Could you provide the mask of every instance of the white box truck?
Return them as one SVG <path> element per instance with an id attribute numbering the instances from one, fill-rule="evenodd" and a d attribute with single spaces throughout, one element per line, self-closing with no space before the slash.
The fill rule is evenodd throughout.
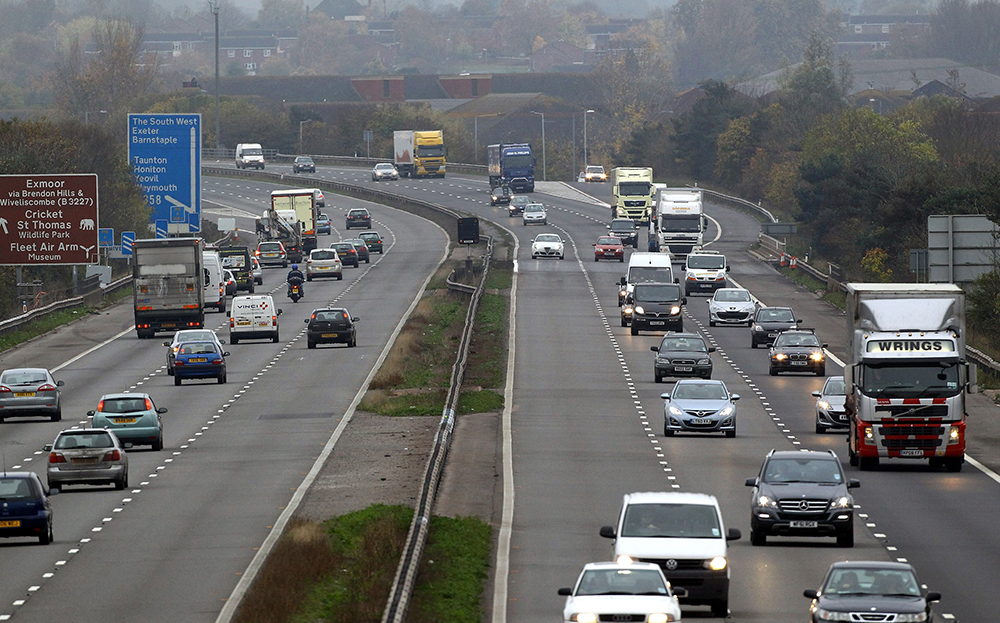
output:
<path id="1" fill-rule="evenodd" d="M 657 241 L 660 249 L 669 249 L 674 256 L 683 257 L 702 248 L 707 219 L 704 215 L 702 191 L 697 189 L 681 188 L 665 188 L 660 190 L 657 202 Z"/>

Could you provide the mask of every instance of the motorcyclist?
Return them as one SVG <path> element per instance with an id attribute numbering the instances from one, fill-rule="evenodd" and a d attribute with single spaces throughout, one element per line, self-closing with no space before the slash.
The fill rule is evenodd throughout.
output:
<path id="1" fill-rule="evenodd" d="M 298 264 L 292 264 L 291 269 L 286 276 L 286 280 L 288 283 L 288 295 L 292 294 L 291 293 L 292 284 L 297 284 L 299 287 L 299 292 L 300 296 L 304 296 L 304 289 L 303 284 L 305 280 L 305 276 L 298 268 Z"/>

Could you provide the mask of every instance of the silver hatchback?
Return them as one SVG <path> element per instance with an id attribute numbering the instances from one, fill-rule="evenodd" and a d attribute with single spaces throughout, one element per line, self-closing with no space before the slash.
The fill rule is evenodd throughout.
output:
<path id="1" fill-rule="evenodd" d="M 61 392 L 59 388 L 64 385 L 63 381 L 55 381 L 47 369 L 41 368 L 20 368 L 5 370 L 0 376 L 0 422 L 9 417 L 46 415 L 53 421 L 61 421 Z"/>
<path id="2" fill-rule="evenodd" d="M 112 484 L 120 490 L 128 486 L 128 459 L 125 452 L 125 447 L 113 431 L 104 429 L 88 428 L 86 429 L 71 429 L 60 432 L 53 443 L 43 448 L 50 453 L 47 468 L 47 481 L 49 487 L 60 487 L 71 484 Z"/>

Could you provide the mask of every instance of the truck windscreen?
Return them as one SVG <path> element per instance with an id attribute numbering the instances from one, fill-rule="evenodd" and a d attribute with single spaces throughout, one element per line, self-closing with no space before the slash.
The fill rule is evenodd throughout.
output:
<path id="1" fill-rule="evenodd" d="M 861 390 L 864 395 L 874 398 L 930 398 L 955 396 L 959 393 L 959 367 L 953 363 L 928 362 L 869 364 L 863 365 L 861 371 Z"/>
<path id="2" fill-rule="evenodd" d="M 700 215 L 661 215 L 661 222 L 660 227 L 661 231 L 678 232 L 689 232 L 696 233 L 701 231 L 702 220 Z"/>
<path id="3" fill-rule="evenodd" d="M 649 196 L 651 187 L 650 182 L 619 182 L 618 187 L 618 196 Z"/>
<path id="4" fill-rule="evenodd" d="M 440 157 L 444 157 L 444 149 L 442 145 L 433 145 L 429 146 L 421 145 L 417 147 L 417 152 L 418 156 L 423 158 Z"/>
<path id="5" fill-rule="evenodd" d="M 523 155 L 514 155 L 510 156 L 506 155 L 504 156 L 503 163 L 506 168 L 526 168 L 532 166 L 534 162 L 533 156 L 525 154 Z"/>

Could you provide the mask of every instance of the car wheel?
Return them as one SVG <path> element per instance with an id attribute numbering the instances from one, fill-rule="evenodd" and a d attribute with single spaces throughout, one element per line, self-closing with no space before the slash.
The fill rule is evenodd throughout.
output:
<path id="1" fill-rule="evenodd" d="M 637 326 L 634 322 L 631 324 L 630 331 L 631 335 L 636 336 L 640 334 L 639 328 Z"/>
<path id="2" fill-rule="evenodd" d="M 227 382 L 227 375 L 228 374 L 224 373 L 222 375 L 218 377 L 218 384 L 226 384 Z"/>
<path id="3" fill-rule="evenodd" d="M 369 262 L 370 264 L 370 257 L 371 256 L 367 257 L 365 261 L 367 265 Z"/>
<path id="4" fill-rule="evenodd" d="M 879 457 L 862 457 L 858 456 L 858 465 L 862 471 L 872 471 L 878 467 L 879 461 Z"/>
<path id="5" fill-rule="evenodd" d="M 623 315 L 621 318 L 621 325 L 622 327 L 626 327 L 629 326 L 627 321 L 625 317 Z"/>
<path id="6" fill-rule="evenodd" d="M 751 545 L 756 546 L 762 546 L 766 545 L 766 534 L 757 530 L 753 530 L 751 527 L 750 536 Z"/>
<path id="7" fill-rule="evenodd" d="M 311 282 L 313 279 L 311 275 L 307 275 L 306 278 L 307 281 Z"/>
<path id="8" fill-rule="evenodd" d="M 239 337 L 231 334 L 230 337 L 230 343 L 234 345 L 235 345 L 239 343 Z"/>
<path id="9" fill-rule="evenodd" d="M 174 378 L 174 384 L 175 386 L 179 386 L 183 383 L 182 382 L 181 378 L 175 375 Z"/>
<path id="10" fill-rule="evenodd" d="M 113 483 L 116 490 L 123 490 L 127 485 L 125 476 L 123 474 L 123 477 L 117 480 Z"/>
<path id="11" fill-rule="evenodd" d="M 54 422 L 56 422 L 61 421 L 62 417 L 61 409 L 61 405 L 51 417 L 50 420 Z"/>
<path id="12" fill-rule="evenodd" d="M 277 331 L 272 338 L 272 342 L 275 343 L 279 342 L 279 334 Z"/>
<path id="13" fill-rule="evenodd" d="M 252 283 L 248 291 L 249 294 L 254 294 L 255 290 L 254 286 Z"/>
<path id="14" fill-rule="evenodd" d="M 711 611 L 713 616 L 719 618 L 723 618 L 727 617 L 729 611 L 728 604 L 728 598 L 724 601 L 718 602 L 711 604 Z"/>
<path id="15" fill-rule="evenodd" d="M 336 278 L 338 279 L 336 280 L 343 280 L 343 274 L 341 273 L 342 274 L 338 274 Z"/>
<path id="16" fill-rule="evenodd" d="M 817 434 L 821 434 L 825 433 L 825 428 L 821 426 L 818 420 L 815 424 L 815 433 Z"/>
<path id="17" fill-rule="evenodd" d="M 710 319 L 709 323 L 710 327 L 714 327 L 718 324 L 714 321 L 711 321 Z"/>
<path id="18" fill-rule="evenodd" d="M 845 533 L 837 536 L 837 543 L 838 547 L 848 548 L 852 548 L 854 545 L 854 536 L 853 531 Z"/>
<path id="19" fill-rule="evenodd" d="M 752 349 L 756 349 L 757 347 L 757 343 L 754 341 L 751 342 L 751 347 Z"/>
<path id="20" fill-rule="evenodd" d="M 40 545 L 47 545 L 53 542 L 54 538 L 53 531 L 53 527 L 51 522 L 44 533 L 38 537 Z"/>
<path id="21" fill-rule="evenodd" d="M 151 445 L 151 450 L 155 451 L 159 451 L 163 449 L 163 436 L 161 431 L 157 438 Z"/>
<path id="22" fill-rule="evenodd" d="M 619 259 L 620 263 L 622 263 L 624 262 L 624 257 L 623 256 Z"/>
<path id="23" fill-rule="evenodd" d="M 662 376 L 658 375 L 659 374 L 654 374 L 654 383 L 661 383 L 662 381 Z"/>
<path id="24" fill-rule="evenodd" d="M 353 336 L 348 344 L 348 347 L 352 347 L 350 348 L 356 347 L 357 343 L 356 342 L 356 336 Z"/>
<path id="25" fill-rule="evenodd" d="M 778 374 L 777 370 L 772 367 L 770 368 L 769 369 L 769 375 L 772 376 L 777 376 Z"/>
<path id="26" fill-rule="evenodd" d="M 282 263 L 282 267 L 285 268 L 287 268 L 288 264 L 286 260 L 285 262 Z"/>
<path id="27" fill-rule="evenodd" d="M 564 254 L 562 255 L 560 255 L 559 258 L 560 260 L 564 260 L 565 258 Z"/>
<path id="28" fill-rule="evenodd" d="M 315 349 L 316 347 L 316 342 L 310 341 L 308 341 L 307 344 L 307 348 L 310 349 Z"/>
<path id="29" fill-rule="evenodd" d="M 816 373 L 817 376 L 825 376 L 825 367 L 824 367 L 817 370 Z"/>
<path id="30" fill-rule="evenodd" d="M 735 424 L 733 430 L 725 431 L 725 437 L 730 438 L 735 438 L 737 430 L 736 432 Z"/>
<path id="31" fill-rule="evenodd" d="M 664 435 L 665 437 L 669 437 L 674 436 L 675 431 L 671 430 L 668 428 L 666 423 L 664 423 Z"/>

